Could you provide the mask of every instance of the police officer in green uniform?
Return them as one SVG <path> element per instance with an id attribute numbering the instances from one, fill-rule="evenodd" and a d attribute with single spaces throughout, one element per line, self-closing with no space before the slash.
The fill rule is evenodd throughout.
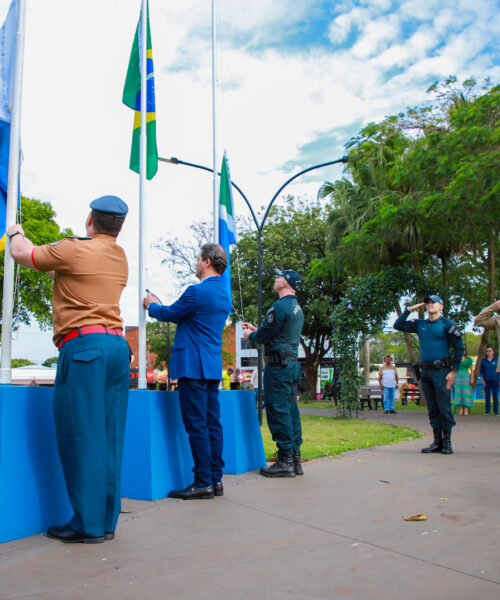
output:
<path id="1" fill-rule="evenodd" d="M 464 350 L 461 331 L 456 323 L 449 319 L 442 316 L 443 302 L 440 296 L 432 295 L 425 298 L 424 302 L 406 308 L 393 325 L 396 330 L 417 334 L 419 338 L 421 362 L 414 365 L 417 378 L 421 378 L 423 391 L 426 399 L 430 424 L 433 429 L 434 441 L 427 447 L 422 449 L 422 453 L 431 453 L 440 452 L 444 454 L 453 454 L 451 443 L 451 429 L 456 424 L 451 407 L 451 397 L 450 388 L 454 384 L 456 373 L 460 365 Z M 428 315 L 428 319 L 418 319 L 407 321 L 410 312 L 417 310 L 425 305 Z M 450 356 L 450 348 L 453 348 L 453 357 Z"/>
<path id="2" fill-rule="evenodd" d="M 300 458 L 300 447 L 302 443 L 302 431 L 299 411 L 297 405 L 297 387 L 302 372 L 298 360 L 298 350 L 304 318 L 303 313 L 295 295 L 301 284 L 301 277 L 295 270 L 276 270 L 274 289 L 280 297 L 267 311 L 264 323 L 259 329 L 249 323 L 242 323 L 244 338 L 264 345 L 265 349 L 266 365 L 264 373 L 264 400 L 267 422 L 272 436 L 278 447 L 278 461 L 271 466 L 262 468 L 260 473 L 267 477 L 293 477 L 303 474 Z"/>

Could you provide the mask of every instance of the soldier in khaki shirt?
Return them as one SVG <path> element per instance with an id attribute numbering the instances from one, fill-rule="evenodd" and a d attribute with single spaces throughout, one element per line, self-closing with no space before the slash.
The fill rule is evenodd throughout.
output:
<path id="1" fill-rule="evenodd" d="M 499 300 L 484 309 L 475 317 L 474 322 L 477 325 L 485 328 L 486 329 L 496 329 L 497 337 L 500 343 L 500 316 L 493 316 L 494 311 L 500 313 L 500 300 Z M 496 371 L 500 373 L 500 359 Z"/>
<path id="2" fill-rule="evenodd" d="M 119 300 L 128 278 L 128 267 L 125 252 L 115 243 L 128 210 L 127 205 L 117 196 L 104 196 L 93 201 L 90 206 L 92 210 L 86 222 L 87 237 L 67 239 L 43 246 L 35 246 L 26 238 L 20 225 L 11 226 L 7 232 L 12 258 L 21 265 L 50 273 L 54 278 L 53 299 L 53 340 L 60 351 L 54 393 L 54 414 L 59 454 L 74 515 L 67 525 L 49 527 L 47 536 L 66 542 L 99 543 L 113 538 L 120 510 L 121 468 L 129 383 L 129 350 L 123 335 L 123 322 L 120 315 Z"/>

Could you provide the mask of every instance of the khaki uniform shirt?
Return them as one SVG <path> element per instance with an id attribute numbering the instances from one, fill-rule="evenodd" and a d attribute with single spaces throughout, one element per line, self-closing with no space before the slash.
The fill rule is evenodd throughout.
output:
<path id="1" fill-rule="evenodd" d="M 91 238 L 68 238 L 58 242 L 33 248 L 32 260 L 35 267 L 42 271 L 55 271 L 55 276 L 52 300 L 53 308 L 53 339 L 56 344 L 69 332 L 79 327 L 99 325 L 113 329 L 123 329 L 123 321 L 120 315 L 119 300 L 128 278 L 128 265 L 124 250 L 116 242 L 116 238 L 106 234 L 96 234 Z"/>
<path id="2" fill-rule="evenodd" d="M 476 318 L 475 316 L 474 323 L 477 325 L 485 328 L 486 329 L 496 329 L 497 337 L 500 342 L 500 316 L 493 317 L 493 313 L 498 310 L 497 304 L 495 303 L 482 310 Z M 498 362 L 497 370 L 500 374 L 500 359 Z"/>

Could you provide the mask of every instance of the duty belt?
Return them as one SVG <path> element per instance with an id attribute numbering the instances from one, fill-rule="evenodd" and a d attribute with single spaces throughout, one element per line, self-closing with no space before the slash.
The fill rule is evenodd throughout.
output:
<path id="1" fill-rule="evenodd" d="M 444 368 L 451 367 L 451 361 L 449 357 L 446 357 L 445 359 L 433 361 L 434 362 L 422 362 L 416 364 L 422 369 L 438 370 Z"/>
<path id="2" fill-rule="evenodd" d="M 57 344 L 58 349 L 60 349 L 64 343 L 74 338 L 79 337 L 85 335 L 98 333 L 101 334 L 107 334 L 119 336 L 124 337 L 123 331 L 119 329 L 109 329 L 103 326 L 85 326 L 80 328 L 73 330 L 64 336 Z"/>

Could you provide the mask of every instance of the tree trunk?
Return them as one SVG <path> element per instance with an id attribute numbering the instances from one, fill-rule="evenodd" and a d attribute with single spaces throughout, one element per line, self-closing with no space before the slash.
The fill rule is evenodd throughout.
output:
<path id="1" fill-rule="evenodd" d="M 497 231 L 491 233 L 488 241 L 487 254 L 488 280 L 488 303 L 492 305 L 495 300 L 496 257 L 495 247 L 496 243 Z M 483 358 L 485 357 L 488 344 L 490 330 L 484 329 L 478 351 L 478 355 L 473 374 L 473 385 L 475 386 L 479 377 L 480 365 Z"/>
<path id="2" fill-rule="evenodd" d="M 365 385 L 370 385 L 370 350 L 369 335 L 365 335 L 363 342 L 363 359 L 364 377 L 364 381 Z"/>
<path id="3" fill-rule="evenodd" d="M 406 332 L 402 332 L 406 343 L 411 362 L 413 363 L 417 362 L 417 356 L 412 341 L 410 334 Z M 401 308 L 399 302 L 396 297 L 393 297 L 393 301 L 394 307 L 398 317 L 402 314 Z"/>
<path id="4" fill-rule="evenodd" d="M 309 357 L 311 358 L 305 360 L 303 364 L 303 369 L 305 374 L 306 384 L 306 391 L 311 393 L 313 398 L 315 398 L 316 394 L 317 376 L 320 359 L 314 356 Z"/>

